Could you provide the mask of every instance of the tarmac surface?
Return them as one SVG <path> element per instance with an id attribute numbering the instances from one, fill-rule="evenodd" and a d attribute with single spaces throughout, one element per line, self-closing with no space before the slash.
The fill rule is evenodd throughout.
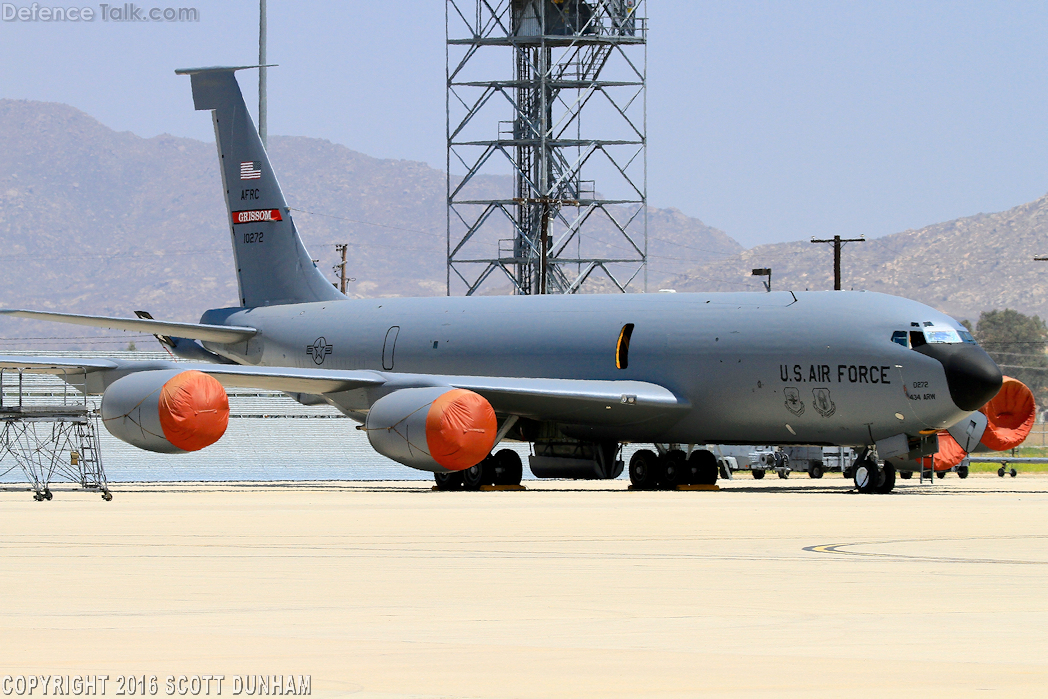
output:
<path id="1" fill-rule="evenodd" d="M 222 696 L 234 696 L 232 676 L 309 674 L 314 697 L 933 697 L 1048 696 L 1048 477 L 1023 474 L 1015 479 L 984 475 L 925 483 L 901 481 L 892 496 L 858 495 L 840 477 L 721 481 L 721 492 L 626 492 L 626 483 L 527 482 L 527 492 L 433 493 L 426 483 L 116 484 L 112 503 L 95 494 L 56 491 L 52 502 L 35 503 L 25 491 L 0 494 L 0 676 L 109 675 L 105 696 L 117 696 L 117 675 L 158 676 L 157 696 L 166 696 L 166 676 L 225 675 Z"/>

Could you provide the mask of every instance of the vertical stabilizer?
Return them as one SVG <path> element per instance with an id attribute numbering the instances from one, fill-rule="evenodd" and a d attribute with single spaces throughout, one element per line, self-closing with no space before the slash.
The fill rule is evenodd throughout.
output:
<path id="1" fill-rule="evenodd" d="M 238 68 L 206 68 L 175 71 L 180 74 L 190 74 L 195 108 L 212 112 L 232 239 L 241 305 L 248 307 L 331 300 L 344 298 L 314 265 L 300 238 L 269 160 L 246 106 L 234 73 Z"/>

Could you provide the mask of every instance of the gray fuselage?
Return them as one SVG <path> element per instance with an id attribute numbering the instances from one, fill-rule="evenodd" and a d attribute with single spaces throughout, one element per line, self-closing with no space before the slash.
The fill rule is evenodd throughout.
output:
<path id="1" fill-rule="evenodd" d="M 611 429 L 593 425 L 566 426 L 578 436 L 641 442 L 865 445 L 901 432 L 912 434 L 951 426 L 971 411 L 955 405 L 942 362 L 892 341 L 893 334 L 931 323 L 961 330 L 955 320 L 921 303 L 871 292 L 749 293 L 400 298 L 337 301 L 208 311 L 201 322 L 255 327 L 260 332 L 252 341 L 233 346 L 207 344 L 208 348 L 244 364 L 423 374 L 644 381 L 664 386 L 689 403 L 691 409 L 666 419 Z M 373 397 L 360 390 L 329 398 L 350 415 L 363 415 Z M 626 369 L 616 367 L 616 343 L 625 324 L 634 324 Z"/>

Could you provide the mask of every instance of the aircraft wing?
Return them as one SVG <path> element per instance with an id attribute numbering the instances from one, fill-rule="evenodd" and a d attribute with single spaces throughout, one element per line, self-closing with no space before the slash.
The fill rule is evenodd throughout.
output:
<path id="1" fill-rule="evenodd" d="M 87 372 L 92 373 L 100 371 L 117 369 L 120 365 L 117 361 L 101 358 L 92 359 L 80 358 L 35 356 L 0 356 L 0 370 L 24 370 L 30 373 L 41 373 L 62 374 Z"/>
<path id="2" fill-rule="evenodd" d="M 102 387 L 123 376 L 138 371 L 179 369 L 200 371 L 214 377 L 227 388 L 254 388 L 292 393 L 331 394 L 362 388 L 383 388 L 382 394 L 402 388 L 442 386 L 472 390 L 485 397 L 497 413 L 542 419 L 606 425 L 638 422 L 688 409 L 689 404 L 664 387 L 649 382 L 569 379 L 452 376 L 352 370 L 309 369 L 186 362 L 125 360 L 120 359 L 16 356 L 0 356 L 0 369 L 17 369 L 33 373 L 102 375 Z"/>
<path id="3" fill-rule="evenodd" d="M 257 334 L 257 329 L 248 327 L 212 325 L 147 319 L 136 319 L 11 309 L 13 310 L 0 310 L 1 315 L 101 328 L 143 332 L 227 344 L 245 341 Z"/>

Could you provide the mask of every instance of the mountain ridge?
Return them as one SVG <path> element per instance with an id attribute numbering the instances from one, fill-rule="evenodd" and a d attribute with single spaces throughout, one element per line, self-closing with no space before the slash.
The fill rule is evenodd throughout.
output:
<path id="1" fill-rule="evenodd" d="M 13 273 L 0 276 L 0 306 L 127 316 L 140 307 L 164 318 L 194 322 L 206 308 L 234 305 L 238 299 L 215 144 L 163 134 L 149 138 L 114 131 L 76 108 L 56 103 L 0 99 L 0 258 Z M 446 175 L 422 162 L 374 158 L 321 138 L 270 136 L 270 156 L 307 247 L 332 281 L 336 243 L 349 243 L 349 295 L 357 297 L 445 294 Z M 977 318 L 979 311 L 1006 307 L 1043 315 L 1048 291 L 1031 256 L 1048 248 L 1048 196 L 1003 212 L 980 214 L 847 245 L 843 257 L 843 285 L 911 297 L 962 318 Z M 648 208 L 649 291 L 670 287 L 679 291 L 762 291 L 760 280 L 749 275 L 752 267 L 772 267 L 774 289 L 824 289 L 832 287 L 832 250 L 801 241 L 744 248 L 728 235 L 674 208 Z M 0 349 L 36 346 L 19 340 L 32 337 L 78 337 L 64 346 L 91 341 L 92 331 L 8 319 L 3 326 Z M 513 185 L 510 177 L 480 177 L 470 185 L 480 196 L 505 192 Z M 495 283 L 485 293 L 506 293 L 509 285 Z M 497 246 L 497 232 L 482 245 Z"/>

